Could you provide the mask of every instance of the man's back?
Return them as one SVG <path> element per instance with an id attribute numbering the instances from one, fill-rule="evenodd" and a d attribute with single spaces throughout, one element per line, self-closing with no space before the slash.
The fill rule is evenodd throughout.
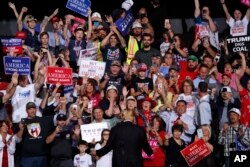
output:
<path id="1" fill-rule="evenodd" d="M 109 150 L 113 149 L 113 166 L 120 167 L 141 167 L 143 166 L 142 153 L 142 149 L 144 149 L 144 151 L 150 155 L 152 152 L 147 140 L 146 134 L 143 128 L 133 124 L 134 123 L 127 121 L 129 122 L 123 122 L 112 128 L 110 138 L 106 146 L 102 149 L 97 151 L 97 155 L 102 155 L 106 154 Z"/>

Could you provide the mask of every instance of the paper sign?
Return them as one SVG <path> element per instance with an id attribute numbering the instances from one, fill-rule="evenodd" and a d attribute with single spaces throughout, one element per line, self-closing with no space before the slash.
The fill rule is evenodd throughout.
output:
<path id="1" fill-rule="evenodd" d="M 47 82 L 48 84 L 52 84 L 61 83 L 63 85 L 72 85 L 72 68 L 53 67 L 48 67 L 47 70 Z"/>
<path id="2" fill-rule="evenodd" d="M 250 36 L 236 36 L 238 37 L 233 37 L 227 38 L 227 40 L 228 48 L 231 53 L 244 52 L 248 52 L 248 51 L 250 48 Z"/>
<path id="3" fill-rule="evenodd" d="M 152 149 L 154 150 L 154 148 L 159 147 L 157 143 L 158 143 L 157 140 L 149 140 L 149 144 Z M 147 155 L 144 151 L 143 149 L 142 152 L 142 157 L 145 159 L 154 159 L 154 153 L 150 156 Z"/>
<path id="4" fill-rule="evenodd" d="M 79 66 L 82 60 L 96 60 L 97 54 L 97 48 L 89 48 L 91 49 L 86 49 L 80 50 L 80 55 L 78 59 L 78 66 Z"/>
<path id="5" fill-rule="evenodd" d="M 103 77 L 105 70 L 106 63 L 104 62 L 95 61 L 91 60 L 84 60 L 86 61 L 81 61 L 79 73 L 79 76 L 84 77 L 93 78 L 98 77 L 100 79 Z"/>
<path id="6" fill-rule="evenodd" d="M 203 139 L 199 139 L 188 146 L 181 151 L 181 153 L 184 158 L 190 167 L 194 165 L 207 156 L 211 153 L 211 151 L 207 146 L 204 140 Z"/>
<path id="7" fill-rule="evenodd" d="M 66 8 L 67 8 L 73 11 L 82 15 L 83 16 L 88 17 L 88 7 L 89 9 L 91 5 L 91 1 L 89 0 L 68 0 L 67 5 L 66 3 Z"/>
<path id="8" fill-rule="evenodd" d="M 103 130 L 104 129 L 108 129 L 108 125 L 107 122 L 103 122 L 101 123 L 93 123 L 89 124 L 81 125 L 80 130 L 81 128 L 81 134 L 82 140 L 84 140 L 88 142 L 89 143 L 93 141 L 94 138 L 96 142 L 101 140 L 101 133 Z"/>
<path id="9" fill-rule="evenodd" d="M 250 0 L 241 0 L 241 3 L 249 7 L 250 7 Z"/>
<path id="10" fill-rule="evenodd" d="M 117 28 L 121 33 L 124 36 L 128 34 L 128 32 L 134 21 L 133 15 L 132 15 L 131 11 L 127 11 L 125 17 L 122 18 L 122 17 L 118 19 L 115 23 L 117 27 Z"/>
<path id="11" fill-rule="evenodd" d="M 16 72 L 20 75 L 29 75 L 30 73 L 30 59 L 29 57 L 25 57 L 19 58 L 21 57 L 4 56 L 3 58 L 4 60 L 4 64 L 5 74 L 14 74 L 12 73 Z"/>
<path id="12" fill-rule="evenodd" d="M 16 53 L 18 54 L 22 54 L 23 50 L 22 45 L 22 39 L 10 38 L 12 39 L 1 39 L 2 47 L 3 51 L 5 54 L 10 52 L 11 50 Z"/>

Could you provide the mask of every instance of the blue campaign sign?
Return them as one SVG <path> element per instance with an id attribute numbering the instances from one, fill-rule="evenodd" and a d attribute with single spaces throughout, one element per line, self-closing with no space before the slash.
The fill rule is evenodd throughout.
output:
<path id="1" fill-rule="evenodd" d="M 30 73 L 30 58 L 28 57 L 21 57 L 23 58 L 9 56 L 5 56 L 3 57 L 4 61 L 4 64 L 5 74 L 14 74 L 12 73 L 16 72 L 20 75 L 29 75 Z"/>
<path id="2" fill-rule="evenodd" d="M 127 35 L 128 32 L 133 23 L 134 19 L 132 14 L 131 11 L 127 11 L 125 17 L 121 18 L 118 19 L 115 23 L 117 27 L 117 29 L 121 32 L 123 36 Z"/>
<path id="3" fill-rule="evenodd" d="M 12 39 L 1 39 L 1 42 L 3 46 L 13 47 L 16 46 L 22 46 L 22 39 L 10 38 Z"/>
<path id="4" fill-rule="evenodd" d="M 89 0 L 68 0 L 66 7 L 67 8 L 86 17 L 88 16 L 88 7 L 89 9 L 91 5 L 91 1 Z"/>

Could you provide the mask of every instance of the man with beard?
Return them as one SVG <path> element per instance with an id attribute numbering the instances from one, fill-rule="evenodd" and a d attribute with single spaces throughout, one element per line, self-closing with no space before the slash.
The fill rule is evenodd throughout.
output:
<path id="1" fill-rule="evenodd" d="M 188 62 L 184 61 L 181 61 L 180 64 L 181 69 L 180 70 L 180 76 L 179 80 L 182 81 L 187 78 L 194 80 L 197 77 L 198 73 L 198 68 L 197 70 L 198 64 L 198 58 L 196 56 L 192 55 L 191 54 L 188 58 Z"/>
<path id="2" fill-rule="evenodd" d="M 160 51 L 156 49 L 151 47 L 152 41 L 153 43 L 153 38 L 151 34 L 145 33 L 144 33 L 142 38 L 143 42 L 144 48 L 136 52 L 135 57 L 135 59 L 139 61 L 139 63 L 145 63 L 148 67 L 152 66 L 152 55 L 161 55 Z"/>

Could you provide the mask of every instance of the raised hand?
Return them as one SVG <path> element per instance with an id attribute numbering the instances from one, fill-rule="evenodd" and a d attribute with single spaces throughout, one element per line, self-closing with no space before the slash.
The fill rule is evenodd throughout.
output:
<path id="1" fill-rule="evenodd" d="M 17 85 L 18 83 L 18 76 L 19 76 L 16 71 L 14 74 L 13 72 L 12 79 L 11 80 L 14 85 Z"/>
<path id="2" fill-rule="evenodd" d="M 10 8 L 14 10 L 16 8 L 14 3 L 10 2 L 8 4 Z"/>
<path id="3" fill-rule="evenodd" d="M 26 7 L 22 7 L 21 12 L 25 13 L 26 12 L 28 11 L 28 8 Z"/>

